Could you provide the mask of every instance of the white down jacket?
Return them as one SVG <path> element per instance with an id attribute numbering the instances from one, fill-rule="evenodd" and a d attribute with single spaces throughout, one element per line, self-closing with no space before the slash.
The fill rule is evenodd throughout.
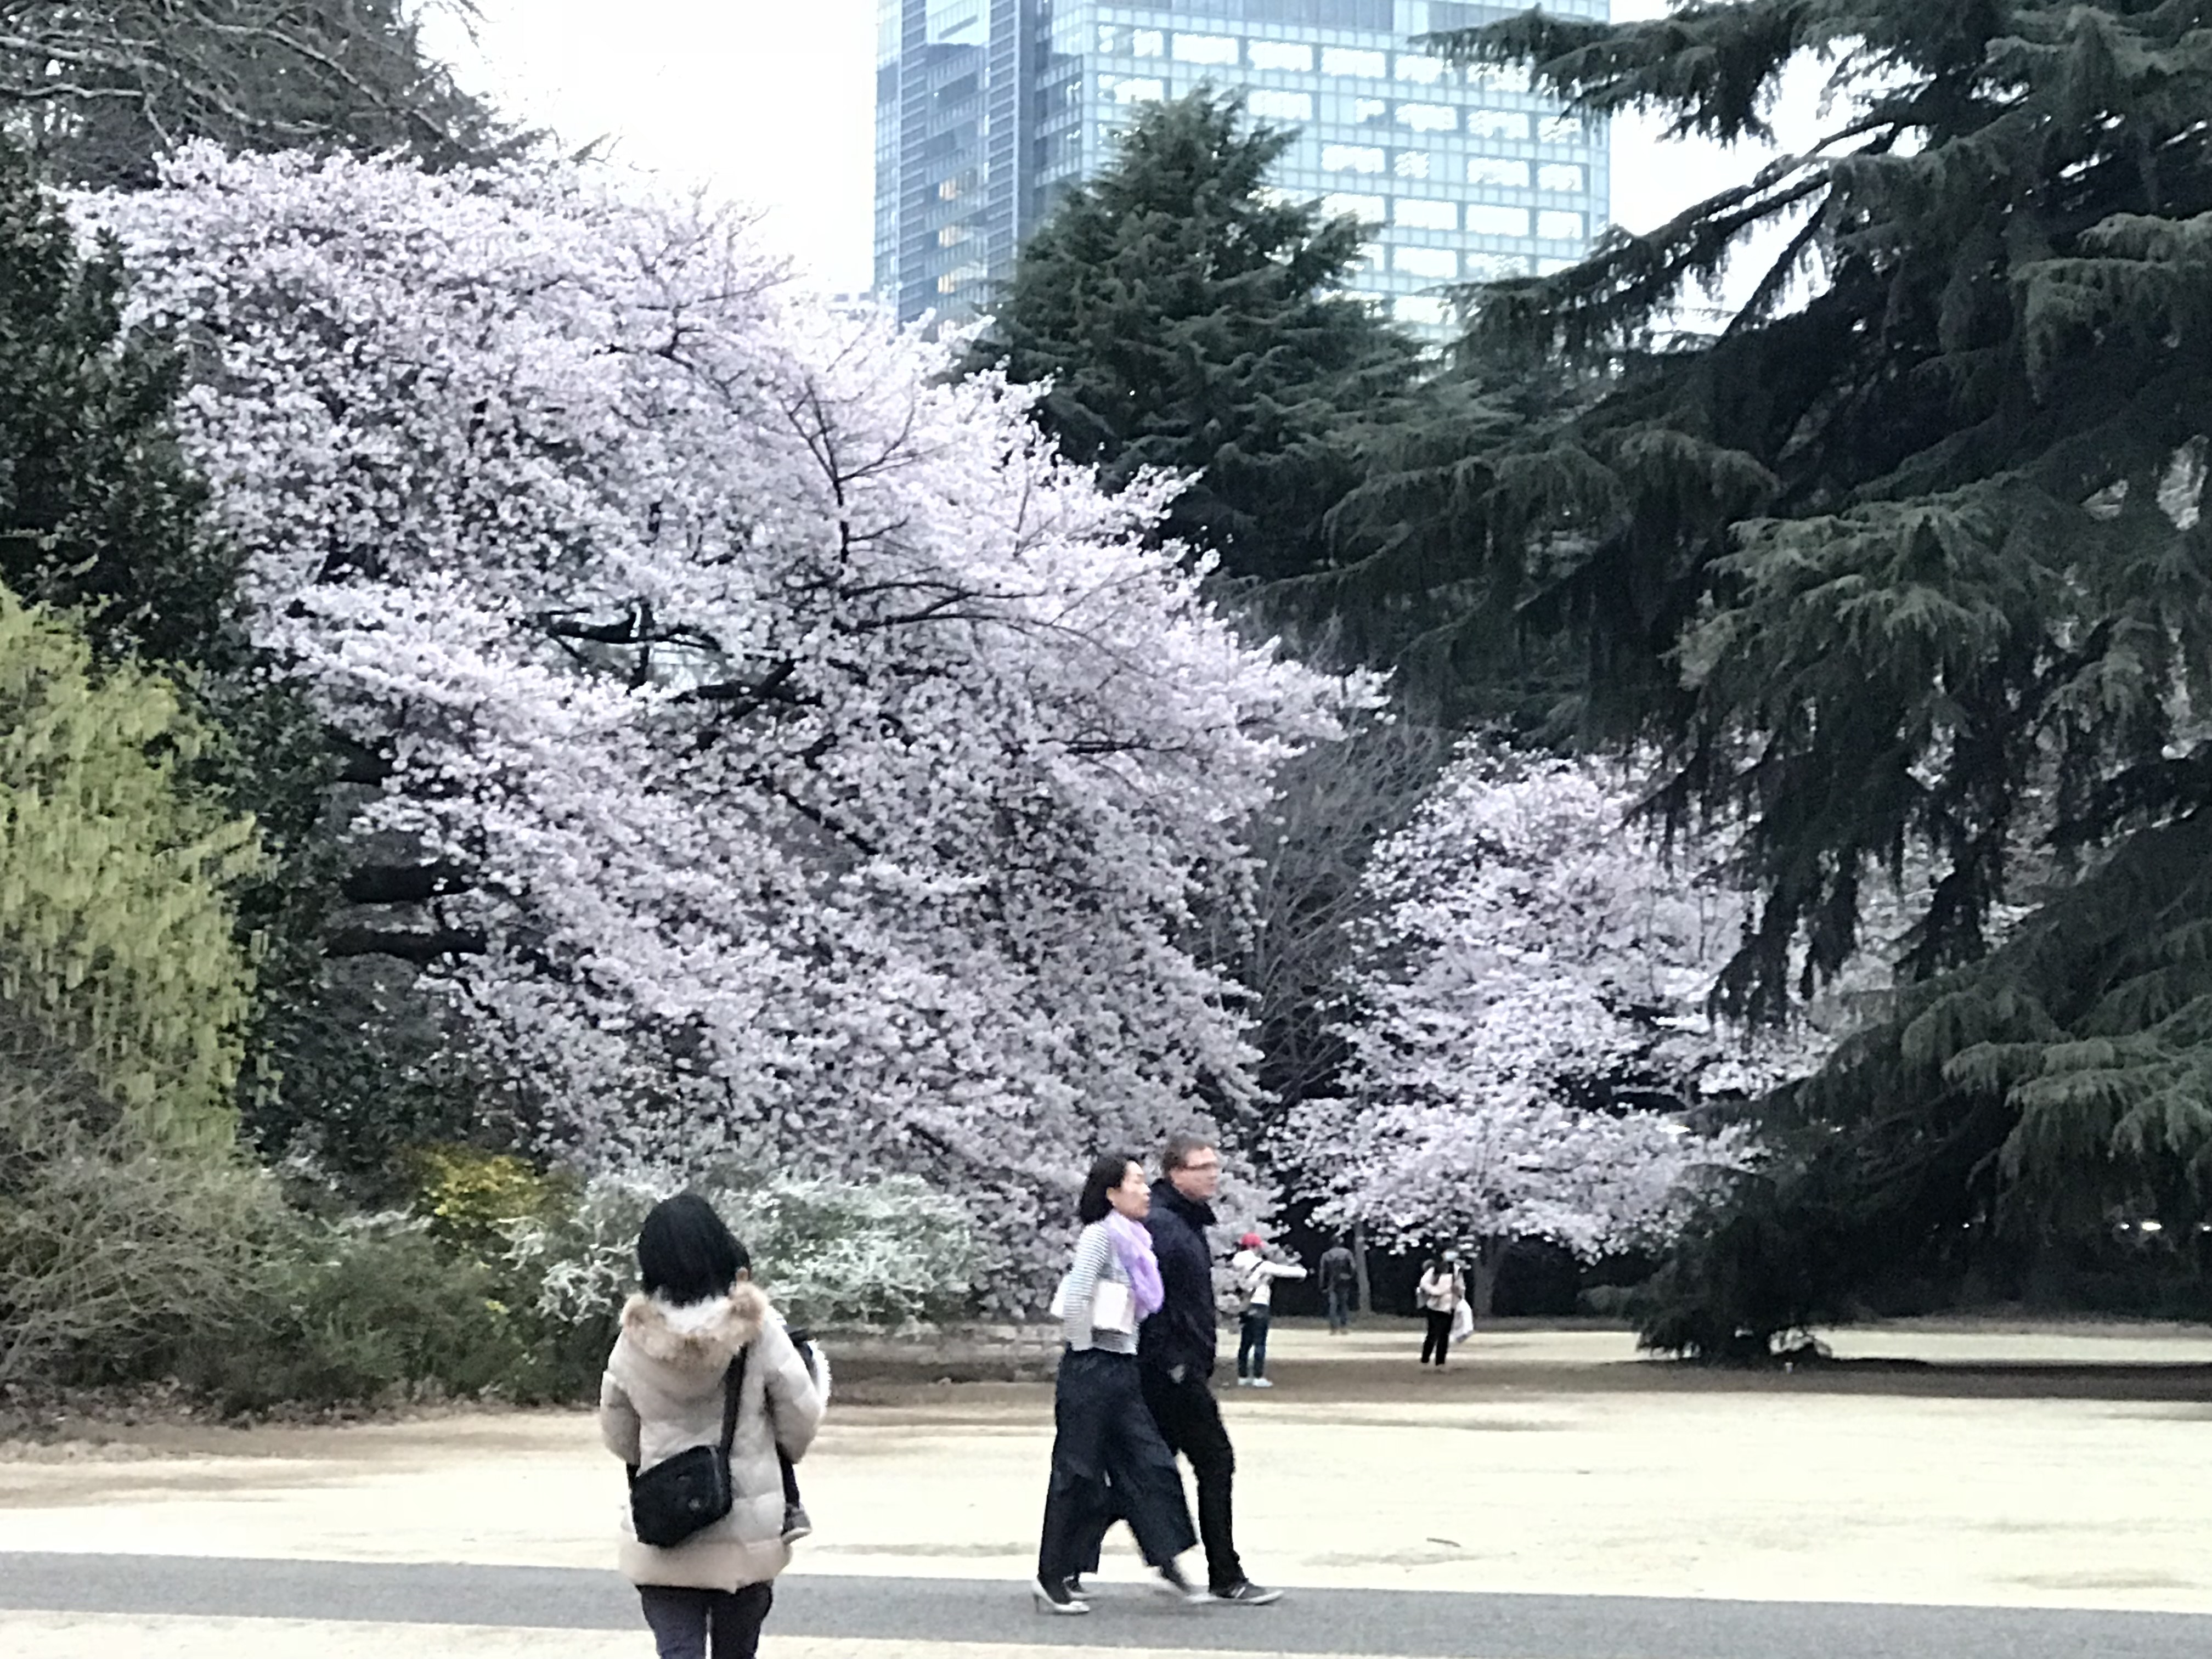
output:
<path id="1" fill-rule="evenodd" d="M 734 1501 L 732 1514 L 672 1548 L 659 1548 L 640 1543 L 629 1528 L 626 1502 L 618 1566 L 634 1583 L 729 1589 L 775 1578 L 788 1564 L 790 1549 L 781 1540 L 784 1500 L 776 1449 L 796 1462 L 811 1443 L 826 1408 L 825 1388 L 806 1366 L 759 1288 L 741 1280 L 726 1297 L 677 1307 L 639 1293 L 628 1301 L 603 1380 L 599 1421 L 605 1444 L 623 1462 L 646 1469 L 694 1446 L 715 1443 L 720 1436 L 725 1371 L 739 1348 L 750 1345 L 731 1454 Z"/>

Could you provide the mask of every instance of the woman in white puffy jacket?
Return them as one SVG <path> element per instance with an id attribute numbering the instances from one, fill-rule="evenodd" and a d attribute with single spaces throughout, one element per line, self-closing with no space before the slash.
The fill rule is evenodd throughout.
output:
<path id="1" fill-rule="evenodd" d="M 688 1193 L 663 1201 L 647 1216 L 637 1245 L 643 1292 L 629 1299 L 603 1382 L 599 1421 L 606 1446 L 634 1470 L 647 1469 L 690 1448 L 720 1443 L 726 1373 L 741 1349 L 747 1355 L 730 1459 L 734 1499 L 730 1514 L 672 1547 L 646 1546 L 626 1526 L 618 1565 L 636 1586 L 661 1659 L 706 1659 L 711 1637 L 713 1659 L 755 1659 L 761 1628 L 773 1601 L 772 1582 L 788 1563 L 782 1459 L 802 1457 L 824 1415 L 826 1391 L 750 1276 L 750 1256 L 705 1200 Z"/>

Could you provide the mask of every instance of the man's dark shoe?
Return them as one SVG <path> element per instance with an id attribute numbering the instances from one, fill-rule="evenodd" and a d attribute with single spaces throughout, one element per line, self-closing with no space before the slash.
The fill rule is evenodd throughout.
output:
<path id="1" fill-rule="evenodd" d="M 1212 1590 L 1209 1599 L 1216 1602 L 1253 1607 L 1267 1605 L 1278 1601 L 1282 1594 L 1281 1590 L 1258 1586 L 1248 1579 L 1230 1586 L 1215 1588 Z"/>
<path id="2" fill-rule="evenodd" d="M 1162 1587 L 1188 1604 L 1202 1604 L 1212 1599 L 1210 1592 L 1198 1588 L 1187 1578 L 1176 1564 L 1171 1562 L 1157 1569 L 1158 1578 Z"/>

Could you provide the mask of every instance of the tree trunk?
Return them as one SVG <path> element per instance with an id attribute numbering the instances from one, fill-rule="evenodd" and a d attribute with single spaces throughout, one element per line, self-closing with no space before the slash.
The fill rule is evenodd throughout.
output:
<path id="1" fill-rule="evenodd" d="M 1498 1273 L 1509 1242 L 1500 1237 L 1486 1237 L 1478 1241 L 1473 1257 L 1469 1300 L 1476 1322 L 1486 1321 L 1492 1316 Z"/>
<path id="2" fill-rule="evenodd" d="M 1372 1299 L 1364 1224 L 1356 1224 L 1352 1230 L 1351 1242 L 1355 1275 L 1357 1311 L 1364 1316 L 1372 1314 Z"/>

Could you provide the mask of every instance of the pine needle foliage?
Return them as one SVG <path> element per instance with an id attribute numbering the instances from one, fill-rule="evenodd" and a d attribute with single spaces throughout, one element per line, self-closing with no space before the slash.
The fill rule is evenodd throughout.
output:
<path id="1" fill-rule="evenodd" d="M 2071 819 L 2120 786 L 2139 811 L 2170 810 L 2177 691 L 2212 707 L 2212 622 L 2202 501 L 2212 372 L 2212 6 L 2168 0 L 1924 6 L 1901 0 L 1752 0 L 1685 6 L 1667 20 L 1613 27 L 1528 16 L 1443 40 L 1457 58 L 1528 63 L 1540 83 L 1588 112 L 1659 111 L 1675 131 L 1723 139 L 1762 136 L 1781 74 L 1799 56 L 1824 53 L 1863 91 L 1825 139 L 1643 237 L 1615 233 L 1586 264 L 1553 278 L 1499 284 L 1477 295 L 1469 348 L 1607 368 L 1619 382 L 1590 409 L 1538 427 L 1491 457 L 1479 528 L 1527 619 L 1571 628 L 1590 649 L 1592 714 L 1615 732 L 1661 731 L 1678 757 L 1671 806 L 1749 811 L 1766 911 L 1723 989 L 1738 1010 L 1773 1014 L 1786 1003 L 1800 935 L 1817 978 L 1853 953 L 1863 876 L 1924 842 L 1946 867 L 1908 966 L 1921 975 L 1975 958 L 2007 874 L 2003 849 L 2033 789 L 2050 784 Z M 1670 339 L 1663 331 L 1756 231 L 1788 228 L 1784 250 L 1720 334 Z"/>
<path id="2" fill-rule="evenodd" d="M 1827 135 L 1645 235 L 1613 232 L 1580 267 L 1473 294 L 1468 352 L 1553 359 L 1609 377 L 1601 396 L 1469 454 L 1481 477 L 1459 508 L 1463 557 L 1484 574 L 1480 602 L 1443 630 L 1475 639 L 1499 623 L 1576 640 L 1588 663 L 1585 722 L 1616 739 L 1656 738 L 1673 762 L 1656 805 L 1675 818 L 1743 814 L 1762 912 L 1718 989 L 1733 1012 L 1776 1017 L 1862 948 L 1869 887 L 1923 856 L 1938 874 L 1903 951 L 1901 1014 L 1771 1112 L 1780 1150 L 1764 1184 L 1711 1216 L 1669 1270 L 1670 1337 L 1701 1308 L 1703 1348 L 1834 1310 L 1883 1261 L 1950 1262 L 1977 1229 L 2085 1228 L 2115 1205 L 2186 1206 L 2207 1173 L 2200 1085 L 2212 1036 L 2192 954 L 2212 770 L 2212 530 L 2204 515 L 2212 419 L 2212 11 L 2205 0 L 1743 0 L 1617 27 L 1527 15 L 1435 43 L 1460 62 L 1516 62 L 1585 113 L 1655 112 L 1677 134 L 1764 138 L 1784 70 L 1808 56 L 1832 62 L 1842 95 Z M 1991 913 L 2020 883 L 2021 847 L 2086 875 L 1992 954 Z M 1680 331 L 1755 236 L 1781 247 L 1717 329 Z"/>
<path id="3" fill-rule="evenodd" d="M 104 656 L 141 653 L 160 660 L 202 665 L 239 643 L 231 619 L 239 572 L 236 558 L 198 533 L 204 492 L 185 466 L 167 424 L 179 382 L 178 359 L 157 342 L 130 337 L 122 327 L 123 272 L 111 254 L 83 258 L 65 212 L 40 186 L 27 155 L 0 141 L 0 578 L 27 601 L 73 609 Z"/>
<path id="4" fill-rule="evenodd" d="M 1036 418 L 1068 455 L 1098 465 L 1109 489 L 1152 468 L 1200 474 L 1172 510 L 1166 532 L 1218 555 L 1228 575 L 1267 582 L 1324 567 L 1332 558 L 1323 519 L 1359 478 L 1356 431 L 1407 386 L 1419 363 L 1418 347 L 1340 289 L 1360 255 L 1364 232 L 1352 218 L 1323 219 L 1317 204 L 1275 200 L 1267 176 L 1296 135 L 1244 123 L 1242 100 L 1204 89 L 1141 112 L 1106 171 L 1071 191 L 1024 248 L 991 325 L 971 348 L 969 372 L 1000 368 L 1016 385 L 1051 381 Z"/>

